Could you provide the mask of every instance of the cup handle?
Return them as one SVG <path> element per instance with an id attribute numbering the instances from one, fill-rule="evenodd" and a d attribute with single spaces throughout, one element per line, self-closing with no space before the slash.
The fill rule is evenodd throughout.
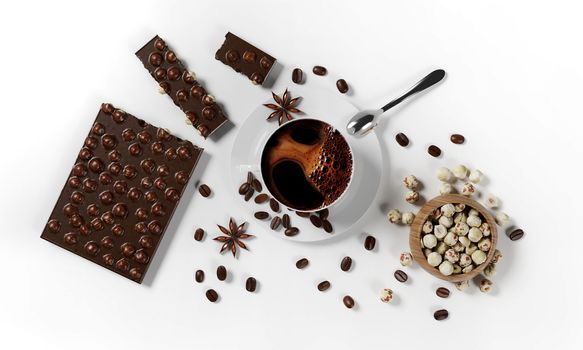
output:
<path id="1" fill-rule="evenodd" d="M 244 173 L 251 172 L 255 174 L 259 174 L 260 172 L 260 170 L 259 165 L 255 164 L 243 164 L 238 166 L 238 169 L 240 173 Z"/>

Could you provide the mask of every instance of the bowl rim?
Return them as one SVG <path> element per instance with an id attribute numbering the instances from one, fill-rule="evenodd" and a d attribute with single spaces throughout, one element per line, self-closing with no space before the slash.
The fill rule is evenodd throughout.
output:
<path id="1" fill-rule="evenodd" d="M 433 198 L 425 203 L 416 216 L 410 228 L 409 243 L 411 253 L 415 261 L 426 271 L 439 279 L 451 282 L 457 282 L 466 281 L 472 279 L 481 273 L 490 264 L 495 252 L 498 238 L 497 225 L 491 212 L 475 200 L 463 195 L 455 194 L 445 194 Z M 422 227 L 429 216 L 434 210 L 448 203 L 454 204 L 461 203 L 478 211 L 486 220 L 490 227 L 491 231 L 490 237 L 492 245 L 488 253 L 485 261 L 468 273 L 459 274 L 447 276 L 441 274 L 437 268 L 429 265 L 423 252 L 421 246 L 421 239 Z"/>

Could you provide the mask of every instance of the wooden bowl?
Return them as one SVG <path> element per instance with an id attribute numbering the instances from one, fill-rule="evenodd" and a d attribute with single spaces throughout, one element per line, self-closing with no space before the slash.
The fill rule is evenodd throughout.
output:
<path id="1" fill-rule="evenodd" d="M 464 196 L 456 194 L 448 194 L 436 197 L 427 202 L 420 210 L 411 226 L 409 241 L 411 253 L 415 261 L 425 270 L 437 278 L 451 282 L 458 282 L 472 279 L 483 271 L 486 266 L 491 262 L 495 251 L 498 237 L 496 224 L 494 219 L 490 212 L 476 201 Z M 492 246 L 487 255 L 486 261 L 468 273 L 445 276 L 435 267 L 429 265 L 421 247 L 421 242 L 422 226 L 434 210 L 448 203 L 456 204 L 457 203 L 462 203 L 478 211 L 486 220 L 490 227 L 491 233 L 490 237 Z"/>

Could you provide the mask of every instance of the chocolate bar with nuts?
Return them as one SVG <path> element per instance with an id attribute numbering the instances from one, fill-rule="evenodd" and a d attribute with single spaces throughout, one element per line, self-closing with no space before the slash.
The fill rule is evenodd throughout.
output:
<path id="1" fill-rule="evenodd" d="M 262 85 L 265 81 L 268 75 L 275 63 L 276 59 L 242 39 L 229 32 L 225 36 L 225 40 L 223 44 L 215 54 L 215 58 L 225 64 L 248 77 L 254 85 Z"/>
<path id="2" fill-rule="evenodd" d="M 169 95 L 173 101 L 186 115 L 187 119 L 199 132 L 205 138 L 212 134 L 227 121 L 221 107 L 216 103 L 214 99 L 195 78 L 194 74 L 188 71 L 176 55 L 159 36 L 156 36 L 135 53 L 136 55 L 160 86 L 160 91 Z"/>

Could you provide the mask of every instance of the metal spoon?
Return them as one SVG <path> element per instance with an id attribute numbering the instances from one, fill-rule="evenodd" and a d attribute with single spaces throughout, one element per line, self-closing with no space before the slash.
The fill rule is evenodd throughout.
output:
<path id="1" fill-rule="evenodd" d="M 376 110 L 367 110 L 359 112 L 351 118 L 347 125 L 347 130 L 350 135 L 360 136 L 364 135 L 370 131 L 378 124 L 378 120 L 381 114 L 382 114 L 391 108 L 397 105 L 409 97 L 430 87 L 442 80 L 445 75 L 445 71 L 441 69 L 433 71 L 421 80 L 408 91 L 400 97 L 393 100 L 380 109 Z"/>

